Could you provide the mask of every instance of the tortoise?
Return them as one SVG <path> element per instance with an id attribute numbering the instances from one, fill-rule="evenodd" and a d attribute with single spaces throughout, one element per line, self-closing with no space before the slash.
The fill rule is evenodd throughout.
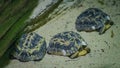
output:
<path id="1" fill-rule="evenodd" d="M 34 61 L 38 61 L 42 60 L 46 53 L 46 43 L 45 39 L 41 36 L 33 32 L 29 32 L 31 33 L 27 33 L 23 34 L 17 42 L 16 44 L 13 48 L 10 54 L 10 58 L 13 59 L 18 59 L 18 60 L 23 62 Z"/>
<path id="2" fill-rule="evenodd" d="M 64 31 L 66 32 L 62 32 L 57 34 L 52 37 L 49 43 L 49 46 L 47 48 L 47 53 L 51 55 L 65 56 L 71 58 L 72 59 L 76 58 L 80 56 L 83 56 L 90 52 L 90 48 L 87 47 L 87 44 L 84 40 L 78 33 L 71 31 Z"/>
<path id="3" fill-rule="evenodd" d="M 100 35 L 104 33 L 105 33 L 105 31 L 111 27 L 114 23 L 113 22 L 110 18 L 110 16 L 101 10 L 97 8 L 89 8 L 87 9 L 78 16 L 75 23 L 75 27 L 77 31 L 86 31 L 87 32 L 98 31 Z"/>

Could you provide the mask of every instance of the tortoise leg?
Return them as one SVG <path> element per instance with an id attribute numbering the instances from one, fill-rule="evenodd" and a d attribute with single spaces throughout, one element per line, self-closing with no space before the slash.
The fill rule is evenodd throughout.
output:
<path id="1" fill-rule="evenodd" d="M 110 26 L 112 25 L 108 24 L 106 25 L 105 25 L 100 29 L 99 34 L 103 34 L 106 30 L 110 28 Z"/>
<path id="2" fill-rule="evenodd" d="M 90 52 L 90 48 L 87 48 L 87 47 L 81 51 L 79 51 L 78 56 L 83 56 Z"/>
<path id="3" fill-rule="evenodd" d="M 79 51 L 77 51 L 77 52 L 69 56 L 69 58 L 73 59 L 77 57 L 78 57 Z"/>
<path id="4" fill-rule="evenodd" d="M 102 34 L 114 24 L 113 22 L 108 20 L 101 29 L 100 28 L 99 34 Z"/>
<path id="5" fill-rule="evenodd" d="M 105 30 L 109 29 L 111 26 L 112 25 L 109 24 L 105 25 Z"/>
<path id="6" fill-rule="evenodd" d="M 68 56 L 72 59 L 76 58 L 80 56 L 83 56 L 90 52 L 90 48 L 87 47 L 81 51 L 78 51 L 70 56 Z"/>

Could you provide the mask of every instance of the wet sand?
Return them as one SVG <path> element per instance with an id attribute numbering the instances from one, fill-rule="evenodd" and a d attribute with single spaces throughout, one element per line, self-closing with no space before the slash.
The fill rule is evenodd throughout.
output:
<path id="1" fill-rule="evenodd" d="M 85 56 L 82 56 L 75 59 L 71 59 L 67 57 L 51 55 L 46 54 L 43 60 L 36 62 L 32 61 L 28 62 L 20 62 L 17 60 L 11 60 L 10 63 L 4 68 L 119 68 L 120 66 L 120 31 L 119 32 L 120 28 L 119 26 L 120 24 L 120 5 L 120 1 L 118 0 L 116 4 L 118 5 L 113 5 L 113 1 L 108 3 L 109 0 L 106 0 L 105 4 L 103 5 L 99 2 L 96 0 L 97 1 L 89 0 L 85 0 L 80 6 L 76 7 L 72 7 L 71 9 L 67 10 L 66 11 L 61 13 L 61 14 L 57 16 L 46 24 L 38 29 L 37 28 L 34 32 L 38 33 L 39 34 L 45 38 L 47 43 L 49 43 L 49 41 L 52 37 L 53 36 L 58 33 L 65 31 L 73 31 L 79 33 L 85 40 L 88 44 L 88 48 L 89 46 L 91 50 L 91 52 Z M 99 35 L 98 32 L 80 32 L 76 31 L 75 26 L 75 22 L 78 15 L 89 7 L 94 7 L 98 8 L 102 10 L 108 14 L 109 14 L 111 18 L 114 22 L 115 24 L 102 35 Z"/>

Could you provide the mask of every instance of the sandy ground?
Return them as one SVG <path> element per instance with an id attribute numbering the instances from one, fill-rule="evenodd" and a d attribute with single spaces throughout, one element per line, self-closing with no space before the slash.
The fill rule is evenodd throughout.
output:
<path id="1" fill-rule="evenodd" d="M 35 32 L 39 34 L 44 37 L 45 37 L 47 43 L 49 43 L 50 38 L 54 35 L 60 32 L 67 31 L 73 31 L 78 33 L 84 38 L 91 50 L 91 52 L 85 56 L 82 56 L 75 59 L 69 59 L 68 57 L 58 56 L 50 55 L 46 54 L 42 61 L 34 62 L 35 61 L 25 62 L 20 62 L 17 60 L 11 60 L 10 63 L 4 68 L 120 68 L 120 33 L 120 26 L 119 28 L 120 22 L 120 5 L 120 1 L 118 0 L 116 4 L 118 5 L 113 5 L 113 2 L 109 2 L 109 3 L 106 1 L 112 1 L 110 0 L 106 0 L 105 5 L 100 4 L 97 0 L 85 0 L 82 4 L 82 5 L 71 9 L 64 12 L 55 18 L 50 21 L 42 27 L 34 31 Z M 86 9 L 90 7 L 94 7 L 99 8 L 111 16 L 111 18 L 114 22 L 115 24 L 108 30 L 107 30 L 105 34 L 101 35 L 98 34 L 98 32 L 88 32 L 90 33 L 82 32 L 77 32 L 75 28 L 75 22 L 78 15 Z M 111 37 L 112 33 L 113 30 L 114 35 L 115 36 Z"/>

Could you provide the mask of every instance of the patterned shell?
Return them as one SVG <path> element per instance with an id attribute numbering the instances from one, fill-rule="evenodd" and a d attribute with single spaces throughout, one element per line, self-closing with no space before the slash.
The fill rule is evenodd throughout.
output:
<path id="1" fill-rule="evenodd" d="M 12 53 L 11 51 L 11 56 L 14 58 L 24 62 L 29 61 L 34 61 L 41 60 L 44 56 L 46 52 L 46 43 L 43 37 L 42 37 L 35 33 L 30 33 L 26 34 L 23 34 L 19 40 L 18 41 L 15 47 L 14 46 Z"/>
<path id="2" fill-rule="evenodd" d="M 65 32 L 59 33 L 54 36 L 52 36 L 54 37 L 50 40 L 49 45 L 47 49 L 47 53 L 49 54 L 56 55 L 67 56 L 71 56 L 69 55 L 73 54 L 79 50 L 83 50 L 82 49 L 84 45 L 86 48 L 87 44 L 84 40 L 79 34 L 72 31 L 69 31 Z"/>
<path id="3" fill-rule="evenodd" d="M 105 26 L 103 25 L 108 21 L 110 21 L 110 16 L 105 13 L 101 10 L 97 8 L 88 8 L 88 9 L 81 13 L 77 18 L 75 25 L 76 25 L 76 29 L 79 31 L 91 31 L 99 29 Z"/>

